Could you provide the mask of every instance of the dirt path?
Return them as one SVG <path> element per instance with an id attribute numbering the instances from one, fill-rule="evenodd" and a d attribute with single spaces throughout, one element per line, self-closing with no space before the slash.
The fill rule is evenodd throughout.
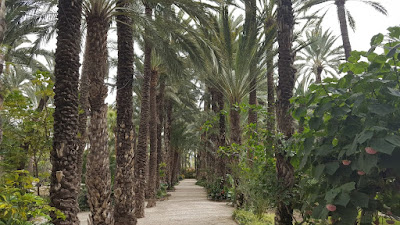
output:
<path id="1" fill-rule="evenodd" d="M 195 185 L 196 180 L 192 179 L 185 179 L 177 186 L 175 192 L 170 192 L 171 195 L 168 200 L 157 202 L 157 206 L 153 208 L 146 208 L 145 213 L 146 217 L 138 220 L 138 225 L 215 225 L 237 225 L 232 219 L 233 207 L 228 206 L 223 202 L 216 202 L 207 200 L 206 193 L 203 187 Z M 87 214 L 81 214 L 80 217 L 81 221 L 81 225 L 88 224 L 84 222 L 87 217 Z"/>

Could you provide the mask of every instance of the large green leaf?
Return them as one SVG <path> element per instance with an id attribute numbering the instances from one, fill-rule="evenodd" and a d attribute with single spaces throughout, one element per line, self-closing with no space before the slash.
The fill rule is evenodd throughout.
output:
<path id="1" fill-rule="evenodd" d="M 370 112 L 376 114 L 380 116 L 384 116 L 393 112 L 394 112 L 394 107 L 390 105 L 386 104 L 371 104 L 373 105 L 369 105 L 368 108 Z"/>
<path id="2" fill-rule="evenodd" d="M 386 141 L 384 138 L 375 138 L 377 139 L 372 139 L 370 143 L 372 148 L 379 152 L 391 155 L 393 151 L 395 148 L 395 146 Z"/>
<path id="3" fill-rule="evenodd" d="M 351 200 L 353 203 L 355 205 L 359 207 L 366 208 L 368 207 L 369 200 L 369 196 L 367 194 L 360 192 L 356 191 L 351 194 Z"/>
<path id="4" fill-rule="evenodd" d="M 373 132 L 372 131 L 364 130 L 365 131 L 361 132 L 357 139 L 357 142 L 360 144 L 362 144 L 368 140 L 372 138 L 373 134 Z"/>
<path id="5" fill-rule="evenodd" d="M 318 117 L 312 117 L 309 122 L 309 124 L 310 128 L 314 130 L 318 130 L 322 124 L 323 122 L 322 118 Z"/>
<path id="6" fill-rule="evenodd" d="M 400 147 L 400 136 L 396 135 L 389 135 L 391 136 L 387 136 L 385 139 L 385 140 L 394 145 L 398 147 Z"/>
<path id="7" fill-rule="evenodd" d="M 332 175 L 335 173 L 340 166 L 339 167 L 339 162 L 332 162 L 324 164 L 326 165 L 325 170 L 327 174 Z"/>

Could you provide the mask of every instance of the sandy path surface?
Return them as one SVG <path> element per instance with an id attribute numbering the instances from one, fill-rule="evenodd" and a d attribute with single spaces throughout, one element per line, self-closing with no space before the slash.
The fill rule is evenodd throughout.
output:
<path id="1" fill-rule="evenodd" d="M 175 192 L 170 192 L 171 195 L 167 201 L 158 201 L 156 207 L 150 208 L 146 208 L 145 213 L 146 217 L 138 220 L 138 225 L 237 225 L 232 219 L 232 215 L 234 208 L 226 205 L 226 203 L 210 201 L 207 199 L 207 195 L 205 189 L 199 186 L 195 185 L 196 179 L 185 179 L 177 186 Z M 86 225 L 87 213 L 80 213 L 79 217 L 82 225 Z"/>

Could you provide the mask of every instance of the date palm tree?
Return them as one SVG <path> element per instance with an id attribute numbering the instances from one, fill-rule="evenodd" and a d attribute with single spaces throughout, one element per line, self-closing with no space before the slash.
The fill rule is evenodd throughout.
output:
<path id="1" fill-rule="evenodd" d="M 297 53 L 296 60 L 296 64 L 298 71 L 310 80 L 309 77 L 315 77 L 315 83 L 321 83 L 323 74 L 325 76 L 329 75 L 335 77 L 338 73 L 338 68 L 343 59 L 343 50 L 342 46 L 334 47 L 334 45 L 338 37 L 334 36 L 330 30 L 323 31 L 319 26 L 313 30 L 306 33 L 305 39 L 311 43 L 307 45 L 301 50 Z"/>
<path id="2" fill-rule="evenodd" d="M 133 225 L 137 222 L 134 213 L 135 202 L 134 181 L 134 168 L 133 161 L 134 157 L 133 140 L 133 123 L 132 119 L 133 111 L 133 106 L 132 102 L 133 96 L 132 92 L 133 86 L 134 61 L 133 44 L 133 31 L 131 26 L 132 20 L 126 14 L 126 10 L 129 6 L 129 1 L 125 0 L 117 0 L 118 13 L 116 17 L 117 21 L 118 49 L 117 82 L 117 117 L 116 140 L 116 169 L 114 189 L 115 206 L 114 215 L 115 223 L 123 225 Z"/>
<path id="3" fill-rule="evenodd" d="M 279 56 L 278 62 L 279 78 L 279 84 L 277 90 L 277 103 L 276 107 L 277 121 L 277 129 L 284 134 L 286 138 L 290 138 L 294 132 L 293 125 L 293 119 L 289 111 L 291 106 L 290 99 L 293 95 L 295 72 L 293 65 L 294 56 L 292 50 L 293 38 L 294 18 L 292 4 L 292 0 L 278 0 L 277 23 L 278 31 L 277 35 Z M 282 193 L 277 195 L 277 204 L 275 216 L 275 224 L 282 225 L 292 224 L 293 207 L 290 203 L 290 201 L 286 201 L 282 196 L 287 196 L 294 184 L 294 169 L 286 153 L 282 150 L 277 149 L 275 153 L 277 178 L 281 183 L 281 187 Z"/>
<path id="4" fill-rule="evenodd" d="M 151 62 L 152 46 L 149 39 L 146 36 L 150 34 L 148 28 L 145 29 L 144 52 L 144 75 L 141 88 L 141 104 L 140 119 L 138 141 L 135 160 L 137 164 L 135 174 L 136 184 L 136 188 L 135 192 L 136 198 L 135 214 L 137 218 L 143 218 L 144 216 L 145 195 L 146 185 L 146 170 L 147 156 L 148 134 L 149 129 L 150 109 L 150 91 L 151 69 Z M 145 4 L 145 13 L 146 17 L 150 20 L 152 19 L 152 14 L 153 10 L 149 4 Z"/>
<path id="5" fill-rule="evenodd" d="M 88 200 L 91 212 L 90 221 L 94 224 L 114 224 L 113 209 L 111 202 L 111 173 L 109 169 L 109 155 L 107 125 L 107 113 L 108 107 L 104 102 L 108 92 L 107 88 L 104 81 L 108 73 L 108 64 L 107 59 L 108 55 L 107 44 L 107 34 L 111 21 L 112 13 L 114 6 L 114 1 L 104 0 L 87 0 L 84 5 L 84 10 L 87 26 L 86 45 L 87 67 L 88 77 L 90 81 L 89 96 L 90 114 L 89 137 L 90 148 L 87 159 L 86 182 L 88 193 Z"/>
<path id="6" fill-rule="evenodd" d="M 303 8 L 307 8 L 324 3 L 333 3 L 336 5 L 337 9 L 338 18 L 340 26 L 341 33 L 345 55 L 346 61 L 350 56 L 351 50 L 351 46 L 349 38 L 348 27 L 348 22 L 354 31 L 355 25 L 355 21 L 348 10 L 346 9 L 345 5 L 349 0 L 302 0 L 304 4 Z M 387 10 L 380 3 L 376 1 L 364 0 L 357 0 L 368 5 L 374 8 L 378 12 L 384 15 L 387 15 Z"/>
<path id="7" fill-rule="evenodd" d="M 57 225 L 62 224 L 80 224 L 77 215 L 78 211 L 77 194 L 77 179 L 75 178 L 77 171 L 77 143 L 78 117 L 78 95 L 79 65 L 80 67 L 79 59 L 81 36 L 80 30 L 82 9 L 82 0 L 61 0 L 57 3 L 59 8 L 57 27 L 58 32 L 57 41 L 57 47 L 55 55 L 55 76 L 56 78 L 54 91 L 55 93 L 54 102 L 55 106 L 54 119 L 53 149 L 51 153 L 52 171 L 51 175 L 50 196 L 51 205 L 62 211 L 66 217 L 65 221 L 52 215 L 53 223 Z"/>

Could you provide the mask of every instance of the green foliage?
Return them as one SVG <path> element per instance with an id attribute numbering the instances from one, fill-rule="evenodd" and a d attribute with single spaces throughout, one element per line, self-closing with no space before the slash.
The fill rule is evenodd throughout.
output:
<path id="1" fill-rule="evenodd" d="M 88 192 L 87 188 L 85 184 L 81 184 L 81 188 L 78 197 L 78 202 L 80 211 L 89 211 L 90 209 L 90 207 L 88 201 Z"/>
<path id="2" fill-rule="evenodd" d="M 6 174 L 2 179 L 0 190 L 0 224 L 8 224 L 12 225 L 17 224 L 33 224 L 31 220 L 41 216 L 50 220 L 49 214 L 54 213 L 61 218 L 65 218 L 65 216 L 59 211 L 54 208 L 49 206 L 47 202 L 42 198 L 31 193 L 33 187 L 32 182 L 37 182 L 38 180 L 30 176 L 28 172 L 23 170 L 19 170 Z"/>
<path id="3" fill-rule="evenodd" d="M 184 168 L 183 170 L 182 168 L 182 173 L 186 179 L 192 179 L 196 177 L 196 172 L 195 168 Z"/>
<path id="4" fill-rule="evenodd" d="M 49 163 L 47 159 L 52 146 L 52 141 L 51 137 L 53 126 L 53 119 L 52 114 L 54 109 L 47 107 L 47 101 L 54 95 L 53 90 L 53 83 L 51 76 L 48 72 L 37 71 L 33 76 L 34 78 L 27 83 L 24 89 L 20 90 L 11 90 L 5 97 L 2 113 L 1 117 L 4 119 L 3 130 L 3 141 L 0 146 L 0 154 L 5 159 L 1 161 L 1 166 L 7 171 L 12 171 L 18 169 L 25 169 L 28 159 L 32 158 L 35 170 L 34 176 L 40 178 L 48 177 Z"/>
<path id="5" fill-rule="evenodd" d="M 261 215 L 257 215 L 250 211 L 242 210 L 235 210 L 233 214 L 233 218 L 241 225 L 270 225 L 274 224 L 274 214 L 264 213 Z"/>
<path id="6" fill-rule="evenodd" d="M 340 79 L 325 79 L 323 85 L 311 85 L 309 94 L 297 98 L 293 101 L 297 106 L 293 112 L 293 116 L 299 120 L 304 127 L 304 131 L 299 142 L 302 158 L 299 167 L 311 175 L 304 177 L 308 186 L 307 199 L 303 206 L 303 210 L 312 210 L 312 218 L 325 219 L 329 216 L 343 224 L 353 224 L 357 219 L 358 211 L 362 211 L 360 219 L 361 224 L 371 224 L 374 212 L 379 211 L 385 213 L 390 212 L 396 215 L 400 215 L 400 195 L 398 191 L 400 168 L 398 162 L 400 158 L 400 103 L 399 81 L 400 75 L 398 68 L 399 62 L 398 40 L 383 44 L 384 54 L 375 53 L 375 48 L 382 45 L 383 35 L 373 36 L 370 52 L 360 52 L 354 51 L 348 62 L 341 66 L 342 72 L 352 72 Z M 391 39 L 399 39 L 400 33 L 395 33 L 394 29 L 389 29 Z M 326 208 L 326 204 L 332 204 L 336 206 L 335 212 L 329 212 Z M 370 148 L 378 152 L 373 155 Z M 351 161 L 350 165 L 344 165 L 349 162 L 344 160 Z"/>

